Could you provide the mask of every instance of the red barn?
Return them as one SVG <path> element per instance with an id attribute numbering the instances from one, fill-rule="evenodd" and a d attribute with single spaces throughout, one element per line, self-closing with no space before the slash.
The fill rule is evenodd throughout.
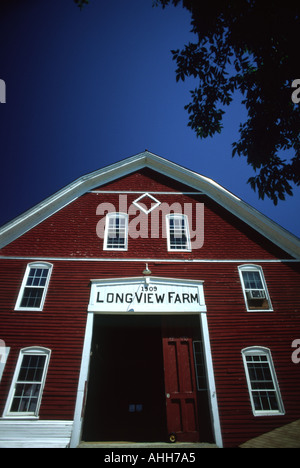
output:
<path id="1" fill-rule="evenodd" d="M 146 151 L 80 178 L 0 229 L 0 310 L 1 316 L 0 341 L 0 447 L 77 447 L 80 441 L 161 441 L 172 440 L 216 443 L 220 447 L 237 447 L 249 440 L 300 419 L 299 389 L 300 385 L 300 240 L 210 179 Z"/>

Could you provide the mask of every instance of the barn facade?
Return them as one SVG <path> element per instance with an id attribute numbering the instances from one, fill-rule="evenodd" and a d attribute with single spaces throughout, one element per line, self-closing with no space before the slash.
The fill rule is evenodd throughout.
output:
<path id="1" fill-rule="evenodd" d="M 222 447 L 237 447 L 254 438 L 300 419 L 299 385 L 300 375 L 296 347 L 300 337 L 300 240 L 211 180 L 147 151 L 82 177 L 3 227 L 0 232 L 0 447 L 77 447 L 81 441 L 167 441 L 210 442 Z"/>

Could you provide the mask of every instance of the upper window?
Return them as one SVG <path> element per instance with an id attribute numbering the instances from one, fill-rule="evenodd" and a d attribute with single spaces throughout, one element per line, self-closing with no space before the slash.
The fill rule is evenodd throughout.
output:
<path id="1" fill-rule="evenodd" d="M 106 217 L 105 233 L 104 240 L 104 250 L 127 250 L 128 238 L 128 215 L 124 213 L 108 213 Z"/>
<path id="2" fill-rule="evenodd" d="M 167 228 L 168 250 L 171 251 L 190 251 L 191 249 L 189 232 L 188 219 L 186 215 L 178 214 L 168 214 L 166 220 L 167 218 Z"/>
<path id="3" fill-rule="evenodd" d="M 52 269 L 52 265 L 48 263 L 42 262 L 32 263 L 27 266 L 15 308 L 17 310 L 30 310 L 41 311 L 43 308 Z"/>
<path id="4" fill-rule="evenodd" d="M 270 350 L 266 348 L 254 347 L 242 350 L 242 352 L 250 396 L 254 416 L 262 416 L 280 414 L 284 414 L 284 410 L 279 388 L 272 359 Z"/>
<path id="5" fill-rule="evenodd" d="M 5 416 L 20 417 L 37 417 L 39 410 L 50 356 L 51 350 L 44 348 L 27 348 L 20 351 L 20 353 L 15 373 L 4 413 Z"/>
<path id="6" fill-rule="evenodd" d="M 248 311 L 273 311 L 272 306 L 264 276 L 262 268 L 260 266 L 250 265 L 239 266 L 239 271 L 244 294 L 246 305 Z"/>

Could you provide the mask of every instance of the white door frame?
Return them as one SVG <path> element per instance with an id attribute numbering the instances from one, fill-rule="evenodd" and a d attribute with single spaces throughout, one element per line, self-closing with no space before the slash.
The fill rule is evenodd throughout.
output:
<path id="1" fill-rule="evenodd" d="M 79 445 L 81 438 L 84 413 L 89 373 L 90 358 L 94 321 L 94 315 L 101 313 L 106 315 L 114 313 L 120 314 L 120 311 L 106 310 L 97 311 L 94 306 L 89 306 L 89 311 L 87 314 L 87 318 L 85 335 L 80 373 L 74 417 L 73 428 L 70 447 L 75 448 Z M 210 342 L 206 308 L 203 304 L 204 295 L 202 290 L 201 295 L 201 305 L 199 304 L 200 312 L 197 313 L 187 310 L 179 312 L 178 309 L 175 313 L 170 310 L 155 311 L 156 314 L 185 315 L 199 315 L 201 331 L 203 337 L 209 392 L 212 424 L 216 445 L 221 448 L 223 446 L 218 406 L 215 382 Z M 180 285 L 180 282 L 186 286 L 190 282 L 191 286 L 195 288 L 195 283 L 198 283 L 199 287 L 203 288 L 203 282 L 196 282 L 192 280 L 183 280 L 174 279 L 174 287 Z M 139 314 L 151 315 L 151 307 L 147 310 L 134 311 L 128 308 L 121 314 L 128 315 L 141 315 Z M 93 284 L 101 285 L 101 281 L 105 284 L 106 280 L 94 280 L 93 279 L 91 291 L 91 301 L 94 301 L 94 292 L 92 292 Z M 150 277 L 142 279 L 148 284 L 150 283 Z M 155 284 L 155 280 L 159 280 L 159 278 L 151 278 L 151 284 Z M 109 280 L 109 282 L 117 284 L 119 280 Z M 125 281 L 126 285 L 130 284 L 130 280 L 128 277 Z M 166 279 L 161 278 L 163 283 Z M 169 285 L 172 280 L 168 279 Z M 132 278 L 133 282 L 137 280 Z"/>

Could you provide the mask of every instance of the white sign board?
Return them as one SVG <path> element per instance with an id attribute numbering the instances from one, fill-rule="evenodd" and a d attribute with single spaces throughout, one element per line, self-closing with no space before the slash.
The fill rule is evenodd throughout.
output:
<path id="1" fill-rule="evenodd" d="M 165 313 L 206 312 L 203 290 L 203 282 L 190 280 L 180 280 L 167 278 L 151 277 L 141 277 L 137 278 L 131 278 L 104 280 L 91 280 L 91 290 L 90 301 L 88 309 L 89 312 L 107 313 L 117 313 L 121 312 L 134 313 Z"/>

